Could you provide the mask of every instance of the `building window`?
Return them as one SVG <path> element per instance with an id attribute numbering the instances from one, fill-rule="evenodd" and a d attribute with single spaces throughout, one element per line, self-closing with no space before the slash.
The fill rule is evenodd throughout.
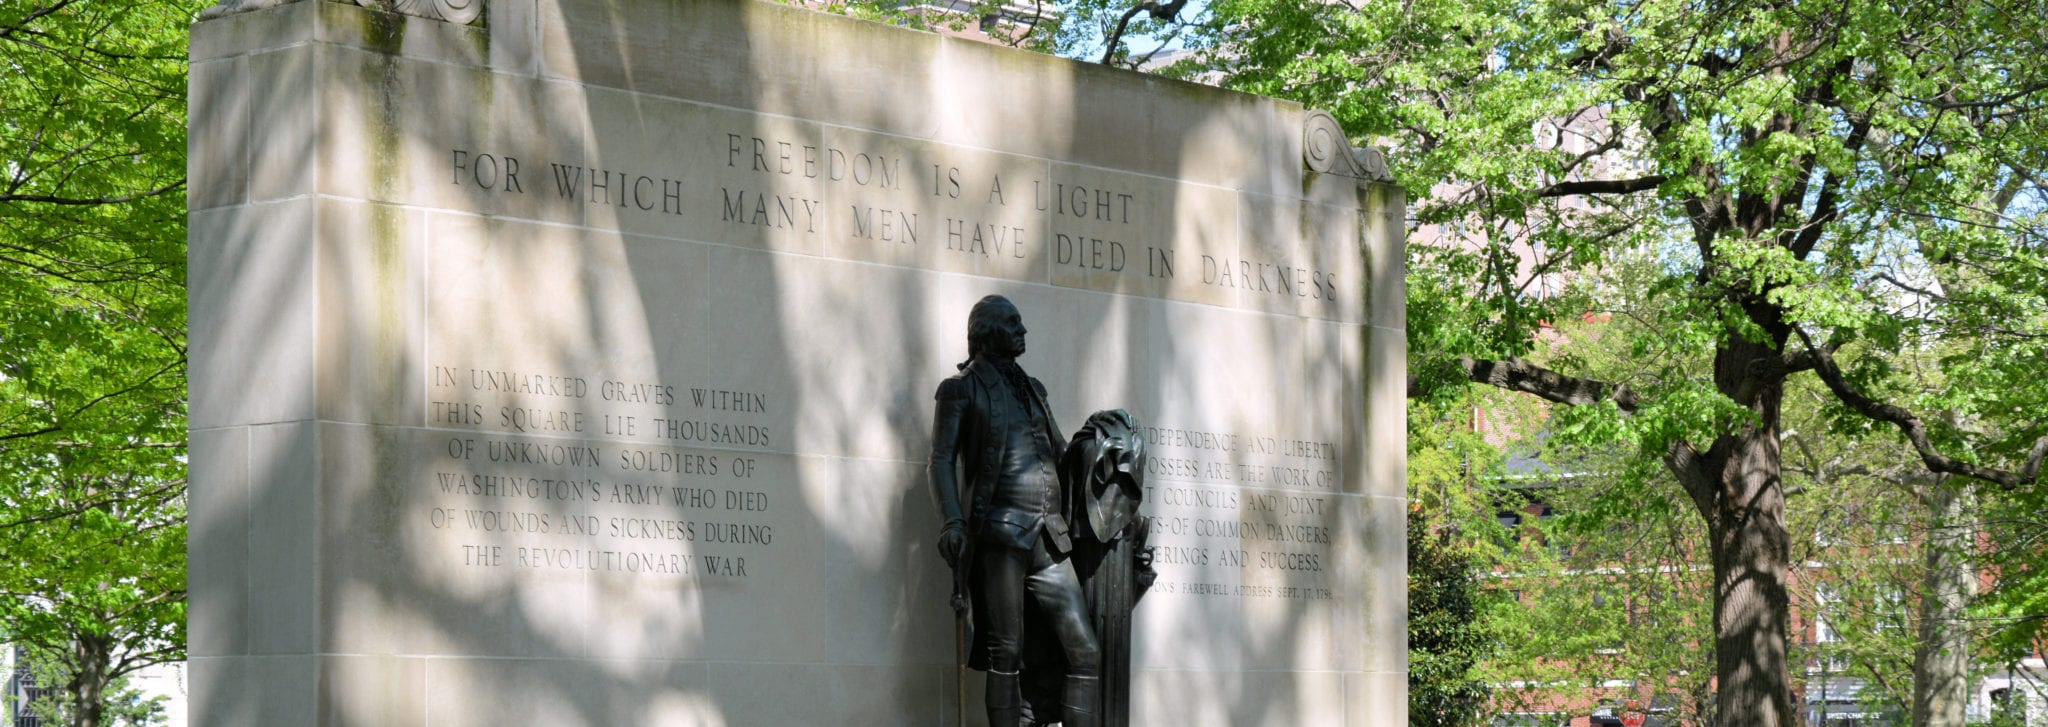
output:
<path id="1" fill-rule="evenodd" d="M 43 720 L 29 712 L 28 705 L 41 697 L 47 691 L 39 687 L 26 662 L 26 651 L 19 647 L 14 647 L 13 670 L 8 675 L 5 699 L 6 714 L 12 718 L 10 727 L 43 727 Z"/>
<path id="2" fill-rule="evenodd" d="M 2029 723 L 2029 712 L 2026 695 L 2010 687 L 1989 691 L 1993 719 L 1991 724 L 2000 727 L 2026 727 Z"/>
<path id="3" fill-rule="evenodd" d="M 1520 542 L 1522 538 L 1521 526 L 1524 521 L 1520 512 L 1504 510 L 1497 513 L 1496 519 L 1502 530 L 1498 537 L 1498 544 L 1504 547 Z"/>
<path id="4" fill-rule="evenodd" d="M 1840 641 L 1839 635 L 1831 625 L 1829 615 L 1839 600 L 1834 588 L 1826 584 L 1822 584 L 1815 589 L 1815 612 L 1813 616 L 1815 633 L 1814 642 L 1818 644 L 1827 644 Z"/>

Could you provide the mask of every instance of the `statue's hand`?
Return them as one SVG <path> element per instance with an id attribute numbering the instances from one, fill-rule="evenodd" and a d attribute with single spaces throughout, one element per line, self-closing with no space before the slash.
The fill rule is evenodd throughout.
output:
<path id="1" fill-rule="evenodd" d="M 962 525 L 956 521 L 947 524 L 943 530 L 938 542 L 938 548 L 942 557 L 951 568 L 958 568 L 965 551 L 967 542 Z"/>
<path id="2" fill-rule="evenodd" d="M 1139 590 L 1149 589 L 1156 579 L 1157 573 L 1153 567 L 1154 547 L 1146 547 L 1139 550 L 1134 558 L 1134 576 Z"/>

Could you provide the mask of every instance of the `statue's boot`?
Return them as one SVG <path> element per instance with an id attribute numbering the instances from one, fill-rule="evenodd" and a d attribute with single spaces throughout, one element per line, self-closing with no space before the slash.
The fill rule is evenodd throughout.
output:
<path id="1" fill-rule="evenodd" d="M 1100 721 L 1097 709 L 1100 702 L 1100 692 L 1101 686 L 1099 677 L 1068 675 L 1065 680 L 1063 698 L 1063 716 L 1062 727 L 1099 727 Z"/>
<path id="2" fill-rule="evenodd" d="M 987 673 L 985 700 L 989 725 L 993 727 L 1016 727 L 1022 723 L 1022 699 L 1018 672 L 1003 672 L 991 669 Z"/>

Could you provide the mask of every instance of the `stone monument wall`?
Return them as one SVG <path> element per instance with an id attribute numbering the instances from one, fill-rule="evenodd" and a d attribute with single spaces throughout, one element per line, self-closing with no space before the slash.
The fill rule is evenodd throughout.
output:
<path id="1" fill-rule="evenodd" d="M 933 549 L 939 525 L 925 482 L 934 387 L 966 357 L 965 316 L 975 299 L 996 292 L 1015 300 L 1033 334 L 1023 365 L 1044 381 L 1067 432 L 1097 408 L 1126 407 L 1143 418 L 1152 455 L 1145 511 L 1154 517 L 1160 582 L 1136 612 L 1134 716 L 1143 725 L 1395 725 L 1405 723 L 1402 197 L 1370 154 L 1353 155 L 1328 117 L 1282 102 L 781 6 L 728 0 L 435 0 L 406 15 L 325 0 L 303 0 L 206 19 L 193 28 L 191 88 L 191 722 L 209 725 L 617 725 L 952 724 L 958 707 L 949 573 Z"/>

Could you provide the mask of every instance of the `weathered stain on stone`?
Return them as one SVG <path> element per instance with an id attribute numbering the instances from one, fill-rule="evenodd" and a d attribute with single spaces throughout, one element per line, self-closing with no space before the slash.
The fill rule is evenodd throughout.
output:
<path id="1" fill-rule="evenodd" d="M 406 19 L 395 13 L 377 10 L 355 13 L 369 46 L 379 55 L 362 65 L 363 87 L 370 97 L 366 99 L 373 108 L 368 131 L 372 197 L 393 200 L 402 183 L 402 135 L 400 109 L 406 95 L 399 73 L 399 54 L 403 41 Z"/>

